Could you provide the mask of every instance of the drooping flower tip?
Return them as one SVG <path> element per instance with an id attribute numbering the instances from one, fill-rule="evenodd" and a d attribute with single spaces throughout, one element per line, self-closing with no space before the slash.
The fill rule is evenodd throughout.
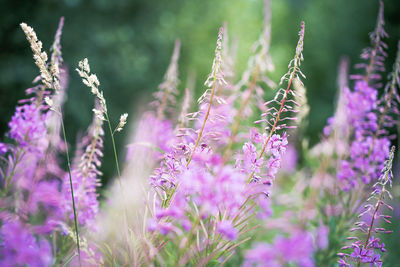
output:
<path id="1" fill-rule="evenodd" d="M 216 57 L 218 54 L 222 49 L 222 41 L 223 37 L 224 29 L 223 27 L 220 27 L 219 30 L 217 42 L 216 53 Z"/>
<path id="2" fill-rule="evenodd" d="M 222 56 L 221 51 L 222 53 L 222 43 L 224 30 L 222 26 L 219 30 L 215 52 L 215 57 L 213 61 L 212 70 L 205 83 L 205 85 L 209 87 L 213 86 L 214 83 L 217 82 L 222 85 L 223 84 L 227 85 L 227 83 L 224 78 L 224 75 L 222 71 L 221 67 L 223 63 Z"/>
<path id="3" fill-rule="evenodd" d="M 296 51 L 296 56 L 299 56 L 301 61 L 302 59 L 303 61 L 303 56 L 302 54 L 304 41 L 305 29 L 305 23 L 303 20 L 301 23 L 301 28 L 299 32 L 299 39 Z"/>
<path id="4" fill-rule="evenodd" d="M 384 18 L 384 4 L 382 0 L 379 0 L 379 11 L 377 20 L 377 24 L 375 32 L 372 33 L 372 36 L 375 37 L 378 35 L 379 35 L 382 37 L 388 37 L 388 35 L 384 29 L 384 23 L 385 25 Z"/>
<path id="5" fill-rule="evenodd" d="M 52 49 L 54 53 L 52 54 L 59 59 L 63 59 L 61 57 L 61 48 L 60 41 L 62 33 L 62 32 L 64 25 L 64 17 L 62 16 L 59 21 L 59 24 L 56 32 Z M 55 60 L 55 58 L 53 59 L 52 57 L 52 60 Z"/>
<path id="6" fill-rule="evenodd" d="M 381 178 L 380 176 L 379 180 L 382 186 L 385 186 L 388 182 L 391 187 L 392 185 L 393 174 L 392 171 L 392 167 L 394 156 L 395 150 L 395 146 L 392 146 L 389 157 L 387 161 L 385 161 L 384 168 L 383 167 Z"/>

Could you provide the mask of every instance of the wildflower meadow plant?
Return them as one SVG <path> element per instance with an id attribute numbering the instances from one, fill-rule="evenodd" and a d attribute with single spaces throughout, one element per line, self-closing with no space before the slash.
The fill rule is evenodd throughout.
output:
<path id="1" fill-rule="evenodd" d="M 139 119 L 128 143 L 126 156 L 122 161 L 115 144 L 116 135 L 128 126 L 128 113 L 123 113 L 115 124 L 110 119 L 107 102 L 98 78 L 86 57 L 77 64 L 76 72 L 69 72 L 61 54 L 61 36 L 65 18 L 61 18 L 48 56 L 32 27 L 22 22 L 21 27 L 29 42 L 40 74 L 34 80 L 35 86 L 26 90 L 28 98 L 21 100 L 9 122 L 9 129 L 0 147 L 0 266 L 221 266 L 381 266 L 390 250 L 386 247 L 381 235 L 393 233 L 390 227 L 392 206 L 390 189 L 395 180 L 392 170 L 395 163 L 394 133 L 399 113 L 400 48 L 391 73 L 386 80 L 382 77 L 386 52 L 383 4 L 381 0 L 375 30 L 370 34 L 371 46 L 362 52 L 361 57 L 365 62 L 355 65 L 361 72 L 348 76 L 348 60 L 342 59 L 339 69 L 339 95 L 335 114 L 327 121 L 320 143 L 310 148 L 302 132 L 310 110 L 306 95 L 305 76 L 302 71 L 303 51 L 307 46 L 306 22 L 301 22 L 293 57 L 278 85 L 269 76 L 275 69 L 269 49 L 272 43 L 270 1 L 265 0 L 264 23 L 260 38 L 255 43 L 246 69 L 242 75 L 235 73 L 235 44 L 228 38 L 228 27 L 226 23 L 219 29 L 210 73 L 204 83 L 203 93 L 194 105 L 194 89 L 189 86 L 183 90 L 179 79 L 180 41 L 176 41 L 169 66 L 148 109 Z M 79 137 L 72 159 L 63 118 L 63 106 L 67 95 L 68 81 L 79 77 L 94 97 L 93 118 L 86 132 Z M 112 144 L 117 178 L 99 199 L 102 175 L 103 145 L 109 138 Z M 265 99 L 270 88 L 275 96 Z"/>

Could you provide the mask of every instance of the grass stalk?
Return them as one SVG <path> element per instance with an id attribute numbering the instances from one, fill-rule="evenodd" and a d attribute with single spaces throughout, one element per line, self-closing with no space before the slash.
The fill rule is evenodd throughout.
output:
<path id="1" fill-rule="evenodd" d="M 74 218 L 74 223 L 76 236 L 77 248 L 78 252 L 79 266 L 81 266 L 81 257 L 80 250 L 79 233 L 77 220 L 77 216 L 75 203 L 73 187 L 71 171 L 71 167 L 69 153 L 66 135 L 63 117 L 61 113 L 60 112 L 61 118 L 61 123 L 62 129 L 66 152 L 67 164 L 69 177 L 70 185 L 72 199 Z"/>

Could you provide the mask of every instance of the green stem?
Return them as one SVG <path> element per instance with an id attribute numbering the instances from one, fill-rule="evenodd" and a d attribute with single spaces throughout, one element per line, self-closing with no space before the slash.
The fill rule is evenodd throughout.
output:
<path id="1" fill-rule="evenodd" d="M 126 232 L 126 239 L 127 245 L 128 247 L 129 241 L 128 221 L 127 214 L 127 210 L 125 204 L 124 190 L 122 185 L 121 176 L 118 158 L 117 153 L 114 136 L 114 133 L 112 129 L 110 120 L 107 111 L 104 112 L 108 126 L 112 142 L 114 154 L 115 162 L 118 176 L 118 180 L 121 192 L 122 198 L 124 202 L 123 208 L 124 210 L 124 221 Z"/>
<path id="2" fill-rule="evenodd" d="M 186 167 L 188 167 L 191 161 L 196 149 L 198 146 L 202 136 L 207 120 L 209 116 L 213 100 L 215 94 L 216 84 L 216 79 L 217 73 L 215 70 L 213 78 L 213 83 L 209 103 L 205 117 L 194 146 L 187 162 Z M 217 65 L 216 69 L 218 69 L 220 67 Z"/>
<path id="3" fill-rule="evenodd" d="M 61 123 L 64 141 L 66 150 L 66 154 L 68 169 L 70 185 L 72 200 L 74 216 L 74 223 L 76 235 L 77 249 L 78 250 L 79 266 L 81 266 L 80 246 L 79 239 L 79 234 L 78 227 L 76 210 L 75 203 L 73 187 L 71 171 L 71 166 L 70 162 L 68 146 L 67 141 L 64 124 L 63 118 L 61 113 L 60 112 L 61 118 Z"/>
<path id="4" fill-rule="evenodd" d="M 108 126 L 110 133 L 110 134 L 112 141 L 113 148 L 115 161 L 116 166 L 117 170 L 118 177 L 121 178 L 120 170 L 119 165 L 117 153 L 116 148 L 114 136 L 114 133 L 112 129 L 108 114 L 109 113 L 105 112 L 107 123 L 108 121 Z M 119 181 L 121 184 L 120 178 Z"/>

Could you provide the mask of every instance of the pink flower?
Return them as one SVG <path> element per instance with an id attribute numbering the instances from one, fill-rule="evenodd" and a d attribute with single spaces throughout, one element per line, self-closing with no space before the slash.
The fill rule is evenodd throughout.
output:
<path id="1" fill-rule="evenodd" d="M 232 241 L 236 239 L 238 235 L 238 230 L 234 228 L 234 227 L 231 221 L 230 221 L 225 220 L 218 223 L 217 228 L 218 232 L 224 236 L 227 239 Z"/>

